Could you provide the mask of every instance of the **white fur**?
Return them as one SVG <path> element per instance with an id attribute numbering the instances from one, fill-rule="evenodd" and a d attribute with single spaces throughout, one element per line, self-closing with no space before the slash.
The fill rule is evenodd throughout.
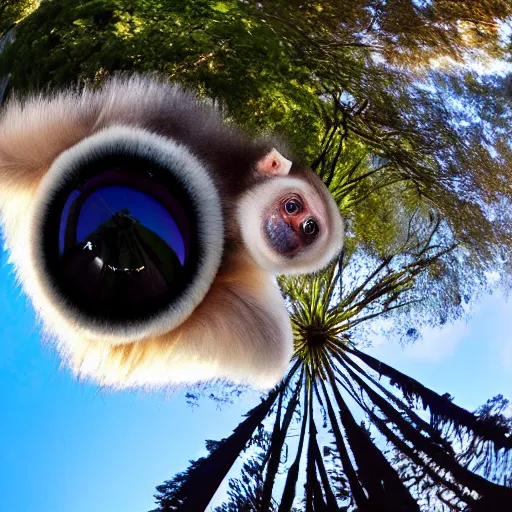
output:
<path id="1" fill-rule="evenodd" d="M 325 268 L 342 250 L 344 234 L 343 223 L 337 206 L 333 198 L 327 193 L 321 195 L 305 181 L 295 177 L 288 177 L 269 180 L 264 182 L 243 195 L 238 204 L 238 210 L 242 235 L 245 243 L 256 262 L 262 267 L 275 274 L 301 274 L 314 272 Z M 279 255 L 272 248 L 264 232 L 264 224 L 263 213 L 268 211 L 280 198 L 290 192 L 300 192 L 308 199 L 309 203 L 315 205 L 322 220 L 319 235 L 311 246 L 305 248 L 291 259 Z"/>
<path id="2" fill-rule="evenodd" d="M 176 331 L 128 345 L 113 347 L 87 339 L 75 333 L 66 333 L 66 339 L 59 342 L 60 353 L 79 378 L 91 378 L 103 386 L 116 389 L 137 388 L 159 388 L 171 385 L 188 384 L 220 378 L 244 385 L 250 385 L 264 389 L 275 385 L 285 372 L 293 353 L 293 337 L 288 314 L 279 290 L 267 275 L 256 272 L 253 291 L 239 295 L 236 286 L 228 280 L 214 283 L 214 288 L 195 312 L 193 316 Z M 223 301 L 220 296 L 228 299 Z"/>
<path id="3" fill-rule="evenodd" d="M 202 264 L 203 279 L 192 292 L 188 303 L 136 329 L 115 334 L 108 326 L 86 325 L 73 309 L 65 305 L 38 270 L 40 239 L 39 213 L 46 203 L 46 194 L 52 187 L 52 177 L 58 179 L 71 161 L 82 157 L 83 153 L 113 144 L 116 136 L 126 137 L 130 145 L 164 158 L 172 158 L 196 169 L 190 183 L 203 207 L 209 205 L 215 209 L 220 202 L 200 163 L 183 148 L 141 128 L 155 132 L 154 119 L 164 120 L 174 127 L 186 121 L 206 137 L 211 132 L 218 133 L 218 115 L 213 111 L 196 115 L 193 96 L 162 80 L 139 76 L 108 80 L 101 90 L 67 91 L 46 96 L 36 96 L 21 102 L 11 101 L 0 113 L 0 210 L 11 262 L 15 265 L 19 280 L 32 299 L 43 325 L 43 334 L 57 349 L 64 362 L 78 376 L 115 389 L 140 387 L 148 388 L 203 381 L 217 378 L 264 387 L 271 387 L 283 376 L 293 352 L 293 338 L 289 318 L 282 297 L 271 276 L 255 264 L 247 254 L 228 254 L 214 279 L 220 255 L 222 225 L 217 211 L 204 210 L 202 230 L 211 255 Z"/>
<path id="4" fill-rule="evenodd" d="M 137 128 L 116 126 L 103 130 L 87 138 L 61 154 L 54 162 L 42 180 L 37 190 L 28 216 L 31 220 L 26 231 L 26 256 L 20 261 L 20 269 L 24 284 L 38 311 L 48 325 L 59 325 L 59 331 L 65 326 L 70 332 L 110 344 L 127 343 L 167 332 L 183 322 L 203 299 L 215 277 L 220 264 L 223 241 L 223 224 L 219 198 L 215 187 L 203 165 L 184 147 L 170 140 Z M 53 192 L 74 169 L 93 159 L 109 154 L 114 150 L 121 150 L 150 159 L 165 167 L 171 167 L 177 176 L 181 177 L 194 202 L 201 205 L 198 221 L 198 235 L 206 254 L 199 263 L 198 277 L 181 298 L 159 315 L 133 326 L 113 329 L 107 324 L 83 318 L 80 312 L 66 303 L 59 293 L 52 285 L 48 276 L 39 271 L 43 242 L 42 212 L 46 211 Z"/>

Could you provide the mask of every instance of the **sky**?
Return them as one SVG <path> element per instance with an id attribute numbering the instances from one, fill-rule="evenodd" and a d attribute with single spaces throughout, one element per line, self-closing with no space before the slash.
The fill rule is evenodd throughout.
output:
<path id="1" fill-rule="evenodd" d="M 122 186 L 111 186 L 102 188 L 92 193 L 82 206 L 77 224 L 76 243 L 85 240 L 102 224 L 110 220 L 113 213 L 121 212 L 128 207 L 130 214 L 142 225 L 150 229 L 165 241 L 177 254 L 183 265 L 185 258 L 185 245 L 183 237 L 175 221 L 161 203 L 145 193 L 140 192 L 131 188 Z M 70 195 L 63 210 L 59 235 L 59 249 L 62 254 L 64 248 L 64 238 L 68 212 L 73 201 L 79 194 L 77 190 Z"/>
<path id="2" fill-rule="evenodd" d="M 155 487 L 187 467 L 187 462 L 205 454 L 204 440 L 225 438 L 241 420 L 244 413 L 259 402 L 257 393 L 250 393 L 242 399 L 219 410 L 214 402 L 204 398 L 194 409 L 185 403 L 184 390 L 171 395 L 164 393 L 113 392 L 98 388 L 94 383 L 77 381 L 66 369 L 60 369 L 59 361 L 51 346 L 44 346 L 41 342 L 30 303 L 15 285 L 6 253 L 0 253 L 0 441 L 0 510 L 12 512 L 117 512 L 144 512 L 153 508 Z M 391 340 L 377 337 L 369 353 L 411 375 L 439 393 L 450 392 L 458 404 L 473 410 L 499 392 L 512 399 L 512 304 L 496 294 L 488 297 L 479 305 L 470 322 L 458 322 L 444 328 L 424 331 L 424 340 L 404 349 Z"/>
<path id="3" fill-rule="evenodd" d="M 214 402 L 204 398 L 198 407 L 192 408 L 185 403 L 184 391 L 171 395 L 164 393 L 112 392 L 100 389 L 91 383 L 77 381 L 67 370 L 59 369 L 60 363 L 52 348 L 41 343 L 31 306 L 26 298 L 15 285 L 6 253 L 0 253 L 0 443 L 0 511 L 19 512 L 131 512 L 143 512 L 153 508 L 155 487 L 187 467 L 189 461 L 205 454 L 204 440 L 225 438 L 239 422 L 243 414 L 258 402 L 257 395 L 252 394 L 252 399 L 218 410 Z"/>
<path id="4" fill-rule="evenodd" d="M 501 294 L 497 293 L 486 297 L 477 305 L 468 321 L 461 320 L 441 328 L 429 328 L 422 331 L 423 339 L 411 345 L 404 347 L 390 340 L 374 339 L 374 345 L 367 351 L 372 355 L 413 377 L 440 394 L 447 392 L 453 396 L 456 403 L 472 411 L 497 394 L 503 394 L 507 399 L 512 399 L 512 302 L 505 300 Z"/>

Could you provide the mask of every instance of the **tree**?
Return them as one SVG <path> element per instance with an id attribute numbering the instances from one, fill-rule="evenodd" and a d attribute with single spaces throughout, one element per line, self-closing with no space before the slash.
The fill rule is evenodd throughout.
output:
<path id="1" fill-rule="evenodd" d="M 230 468 L 253 434 L 256 428 L 260 425 L 272 406 L 279 391 L 285 388 L 285 383 L 271 392 L 259 405 L 247 413 L 247 418 L 238 426 L 230 437 L 217 443 L 207 443 L 207 447 L 210 453 L 208 457 L 191 462 L 191 466 L 184 472 L 177 475 L 171 480 L 166 482 L 157 489 L 161 494 L 161 503 L 166 509 L 171 510 L 178 508 L 184 511 L 188 510 L 192 512 L 205 509 L 216 490 L 225 477 Z"/>
<path id="2" fill-rule="evenodd" d="M 40 0 L 0 0 L 0 37 L 7 32 L 10 28 L 32 12 L 39 6 Z"/>
<path id="3" fill-rule="evenodd" d="M 298 477 L 307 484 L 303 503 L 306 511 L 348 507 L 366 510 L 386 503 L 394 510 L 419 508 L 424 495 L 448 506 L 492 509 L 492 502 L 508 496 L 508 458 L 510 436 L 503 420 L 490 412 L 472 415 L 411 378 L 370 358 L 362 350 L 377 319 L 393 317 L 395 334 L 414 341 L 423 322 L 440 325 L 465 314 L 466 306 L 490 286 L 486 276 L 492 271 L 506 277 L 512 254 L 510 116 L 504 76 L 477 74 L 475 64 L 502 57 L 508 51 L 499 28 L 512 15 L 512 4 L 504 0 L 478 0 L 462 8 L 450 0 L 419 2 L 411 0 L 338 2 L 293 1 L 281 2 L 111 0 L 82 2 L 46 0 L 39 9 L 19 24 L 16 40 L 0 58 L 0 73 L 12 72 L 11 88 L 23 91 L 80 80 L 94 85 L 116 70 L 157 70 L 208 95 L 229 111 L 232 120 L 254 133 L 269 128 L 286 136 L 298 157 L 310 162 L 330 187 L 348 224 L 344 257 L 324 275 L 279 281 L 291 309 L 297 351 L 286 386 L 275 389 L 233 434 L 160 491 L 161 507 L 191 506 L 191 495 L 203 506 L 244 446 L 248 445 L 267 413 L 273 408 L 274 425 L 265 444 L 263 433 L 254 465 L 246 467 L 244 480 L 233 486 L 233 506 L 258 503 L 261 510 L 288 510 L 296 501 Z M 296 449 L 282 490 L 275 487 L 274 480 L 284 466 L 281 455 L 288 445 L 288 434 L 295 419 L 300 425 Z M 324 418 L 332 437 L 332 447 L 322 444 L 321 431 Z M 430 424 L 415 409 L 420 404 L 427 408 Z M 390 380 L 385 386 L 376 378 L 380 372 Z"/>
<path id="4" fill-rule="evenodd" d="M 293 278 L 281 283 L 291 305 L 295 340 L 295 354 L 290 372 L 280 387 L 270 393 L 263 403 L 270 419 L 265 422 L 268 443 L 257 442 L 259 455 L 250 459 L 240 479 L 231 481 L 230 502 L 220 507 L 219 511 L 234 510 L 243 503 L 250 504 L 246 510 L 272 510 L 287 511 L 297 506 L 298 482 L 304 482 L 304 506 L 306 511 L 337 510 L 495 510 L 512 498 L 510 456 L 512 448 L 511 423 L 501 413 L 508 404 L 502 397 L 495 398 L 473 414 L 453 404 L 449 395 L 440 395 L 417 381 L 357 349 L 351 333 L 357 336 L 357 326 L 372 317 L 390 314 L 392 308 L 413 300 L 416 290 L 406 284 L 413 276 L 426 271 L 428 264 L 412 264 L 393 271 L 391 261 L 383 262 L 368 273 L 362 284 L 348 284 L 343 275 L 349 271 L 341 258 L 325 275 Z M 186 489 L 180 510 L 203 510 L 214 494 L 219 481 L 218 460 L 234 461 L 232 452 L 225 458 L 225 446 L 237 440 L 237 446 L 252 446 L 252 434 L 258 426 L 253 421 L 241 440 L 238 429 L 208 457 L 201 460 L 201 472 L 194 465 L 180 489 Z M 173 510 L 165 500 L 177 482 L 171 481 L 158 489 L 159 511 Z M 284 483 L 277 485 L 277 474 L 286 475 Z M 299 422 L 299 432 L 292 428 L 294 420 Z M 199 507 L 195 499 L 200 493 L 202 501 Z M 206 467 L 217 468 L 214 472 L 204 471 Z M 222 466 L 222 474 L 226 475 L 229 468 Z M 441 251 L 432 258 L 442 258 Z M 259 430 L 256 439 L 264 437 Z M 257 417 L 263 423 L 263 413 Z M 396 304 L 391 307 L 390 296 Z"/>
<path id="5" fill-rule="evenodd" d="M 417 2 L 410 0 L 375 1 L 357 0 L 349 5 L 339 0 L 329 0 L 320 4 L 314 0 L 273 1 L 269 2 L 255 2 L 269 18 L 293 27 L 304 39 L 311 42 L 325 54 L 333 48 L 368 48 L 384 57 L 389 64 L 415 70 L 431 68 L 432 61 L 453 64 L 463 62 L 473 53 L 473 58 L 503 57 L 507 53 L 506 45 L 500 41 L 500 24 L 510 20 L 512 6 L 505 0 L 477 0 L 463 4 L 449 0 L 436 0 L 429 2 Z"/>
<path id="6" fill-rule="evenodd" d="M 485 276 L 494 270 L 506 280 L 505 269 L 511 266 L 512 223 L 510 217 L 511 182 L 509 178 L 511 125 L 509 108 L 503 91 L 504 77 L 480 77 L 472 66 L 460 67 L 455 63 L 497 58 L 507 51 L 497 27 L 512 15 L 510 2 L 479 0 L 463 11 L 446 0 L 420 5 L 410 0 L 376 3 L 365 0 L 349 3 L 304 1 L 259 3 L 243 2 L 127 0 L 91 1 L 79 4 L 70 0 L 48 0 L 19 24 L 16 40 L 0 58 L 0 73 L 11 72 L 11 88 L 22 91 L 65 84 L 78 80 L 95 84 L 117 70 L 159 70 L 175 80 L 193 86 L 227 108 L 233 121 L 253 132 L 270 129 L 284 135 L 299 158 L 309 161 L 334 191 L 348 224 L 347 253 L 362 247 L 373 257 L 385 256 L 404 240 L 407 223 L 413 212 L 428 227 L 431 217 L 441 224 L 435 235 L 447 246 L 457 246 L 450 261 L 437 262 L 429 273 L 436 287 L 432 303 L 450 298 L 449 314 L 437 315 L 442 323 L 463 314 L 464 297 L 474 299 L 489 287 Z M 459 53 L 452 66 L 440 67 L 430 56 L 445 57 L 453 54 L 452 47 Z M 422 63 L 421 72 L 406 63 L 393 62 L 390 56 L 413 55 L 412 61 Z M 479 31 L 479 38 L 470 38 L 467 31 Z"/>

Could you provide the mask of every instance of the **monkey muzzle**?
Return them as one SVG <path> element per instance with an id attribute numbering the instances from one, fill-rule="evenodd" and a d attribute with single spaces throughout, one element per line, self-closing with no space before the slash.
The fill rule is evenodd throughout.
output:
<path id="1" fill-rule="evenodd" d="M 302 248 L 302 238 L 291 225 L 284 221 L 279 214 L 269 216 L 265 225 L 265 231 L 267 238 L 273 249 L 275 251 L 279 254 L 286 257 L 292 257 Z"/>
<path id="2" fill-rule="evenodd" d="M 55 160 L 39 186 L 33 209 L 29 247 L 36 285 L 49 304 L 61 318 L 72 318 L 74 324 L 92 338 L 108 339 L 113 343 L 127 342 L 166 332 L 185 320 L 204 297 L 218 271 L 223 245 L 223 223 L 219 199 L 214 185 L 205 167 L 187 150 L 173 141 L 142 130 L 125 127 L 112 127 L 91 136 L 63 153 Z"/>

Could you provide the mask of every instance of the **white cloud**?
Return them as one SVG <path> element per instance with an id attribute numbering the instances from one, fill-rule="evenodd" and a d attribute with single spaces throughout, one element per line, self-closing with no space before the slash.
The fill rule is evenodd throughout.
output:
<path id="1" fill-rule="evenodd" d="M 420 329 L 421 337 L 418 341 L 404 346 L 400 344 L 394 336 L 389 336 L 385 328 L 391 328 L 392 320 L 386 325 L 382 320 L 378 327 L 383 329 L 371 334 L 371 345 L 367 351 L 377 357 L 381 357 L 385 354 L 385 359 L 397 359 L 405 361 L 409 361 L 435 363 L 445 360 L 452 356 L 456 351 L 459 343 L 470 334 L 471 330 L 470 325 L 466 322 L 461 320 L 452 324 L 448 324 L 440 328 L 435 328 L 427 327 Z M 512 357 L 512 345 L 511 347 L 511 359 Z"/>
<path id="2" fill-rule="evenodd" d="M 406 358 L 418 361 L 438 362 L 448 358 L 453 355 L 459 342 L 469 335 L 471 330 L 469 325 L 464 321 L 459 321 L 440 328 L 425 328 L 421 329 L 422 339 L 411 345 L 407 345 L 404 349 L 403 353 Z"/>
<path id="3" fill-rule="evenodd" d="M 389 326 L 383 324 L 378 327 L 384 327 L 384 334 L 376 333 L 370 337 L 372 342 L 369 352 L 378 357 L 387 356 L 386 361 L 390 357 L 394 360 L 434 363 L 442 362 L 454 356 L 457 351 L 463 350 L 472 345 L 478 340 L 483 359 L 493 358 L 496 369 L 501 368 L 509 372 L 512 367 L 512 300 L 507 300 L 500 292 L 484 297 L 469 317 L 468 321 L 460 320 L 451 324 L 447 324 L 441 328 L 421 328 L 422 339 L 403 347 L 392 337 L 386 335 L 385 328 Z"/>
<path id="4" fill-rule="evenodd" d="M 479 319 L 484 326 L 487 319 L 487 324 L 485 342 L 489 350 L 494 346 L 495 356 L 497 360 L 496 365 L 509 371 L 512 367 L 512 338 L 511 334 L 512 328 L 512 300 L 506 300 L 500 293 L 488 298 L 484 302 L 487 307 L 487 318 L 483 317 Z M 490 315 L 494 315 L 493 319 Z"/>

